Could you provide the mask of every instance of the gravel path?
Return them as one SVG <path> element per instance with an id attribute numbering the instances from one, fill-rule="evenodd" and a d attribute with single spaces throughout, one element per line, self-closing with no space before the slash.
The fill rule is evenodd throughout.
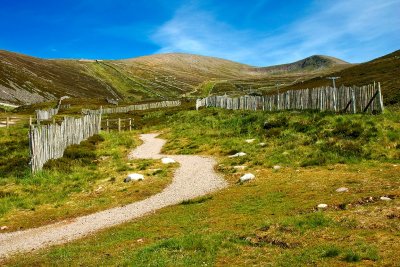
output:
<path id="1" fill-rule="evenodd" d="M 177 204 L 185 200 L 200 196 L 218 190 L 228 185 L 213 169 L 216 163 L 214 159 L 209 157 L 182 155 L 171 155 L 167 156 L 174 159 L 181 164 L 176 172 L 172 183 L 160 193 L 144 200 L 140 201 L 124 206 L 110 209 L 85 216 L 37 228 L 30 229 L 22 231 L 0 234 L 0 258 L 5 257 L 13 253 L 30 251 L 52 245 L 65 243 L 74 240 L 78 239 L 102 229 L 120 224 L 142 216 L 167 206 Z M 160 154 L 161 149 L 165 141 L 155 137 L 159 134 L 142 134 L 141 139 L 145 142 L 130 153 L 129 158 L 144 158 L 159 159 L 166 156 Z"/>

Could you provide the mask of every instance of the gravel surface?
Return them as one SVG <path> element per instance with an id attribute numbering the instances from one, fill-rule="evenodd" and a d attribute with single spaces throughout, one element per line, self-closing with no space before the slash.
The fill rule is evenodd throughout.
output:
<path id="1" fill-rule="evenodd" d="M 215 173 L 214 168 L 216 162 L 213 158 L 200 156 L 178 155 L 163 155 L 159 154 L 165 141 L 155 137 L 159 134 L 142 134 L 141 139 L 145 142 L 129 154 L 130 159 L 141 158 L 160 159 L 167 156 L 179 162 L 180 166 L 175 173 L 173 182 L 160 193 L 144 200 L 120 207 L 114 208 L 88 215 L 37 228 L 30 229 L 22 231 L 0 234 L 0 258 L 5 257 L 13 253 L 30 251 L 52 245 L 65 243 L 73 240 L 78 239 L 102 229 L 123 223 L 142 216 L 146 214 L 154 212 L 158 209 L 171 205 L 177 204 L 185 200 L 197 197 L 217 190 L 227 186 L 226 181 L 221 177 Z"/>

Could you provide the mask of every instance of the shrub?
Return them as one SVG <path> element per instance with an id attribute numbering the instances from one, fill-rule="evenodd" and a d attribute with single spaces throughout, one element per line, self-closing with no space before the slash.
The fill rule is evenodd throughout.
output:
<path id="1" fill-rule="evenodd" d="M 364 132 L 364 128 L 361 123 L 357 122 L 341 121 L 335 125 L 335 127 L 332 132 L 333 136 L 338 136 L 346 138 L 352 138 L 352 139 L 360 137 L 363 132 Z"/>

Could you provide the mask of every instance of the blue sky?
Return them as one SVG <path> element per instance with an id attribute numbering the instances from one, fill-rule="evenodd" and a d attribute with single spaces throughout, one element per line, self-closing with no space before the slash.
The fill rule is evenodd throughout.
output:
<path id="1" fill-rule="evenodd" d="M 57 0 L 38 0 L 34 1 L 20 0 L 0 0 L 0 49 L 9 50 L 44 58 L 84 58 L 115 59 L 128 58 L 158 53 L 181 52 L 220 57 L 252 65 L 263 66 L 291 62 L 315 54 L 323 54 L 338 57 L 351 62 L 363 62 L 400 49 L 400 0 L 289 0 L 285 1 L 259 0 L 250 1 L 200 0 L 185 1 L 179 0 L 136 0 L 132 1 L 112 0 Z"/>

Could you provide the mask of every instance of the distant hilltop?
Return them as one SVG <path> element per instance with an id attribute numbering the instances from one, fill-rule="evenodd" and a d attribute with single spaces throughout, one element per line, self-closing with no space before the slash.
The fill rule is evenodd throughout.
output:
<path id="1" fill-rule="evenodd" d="M 92 60 L 94 59 L 80 59 L 77 61 L 82 62 L 102 62 L 103 60 L 96 59 Z"/>

